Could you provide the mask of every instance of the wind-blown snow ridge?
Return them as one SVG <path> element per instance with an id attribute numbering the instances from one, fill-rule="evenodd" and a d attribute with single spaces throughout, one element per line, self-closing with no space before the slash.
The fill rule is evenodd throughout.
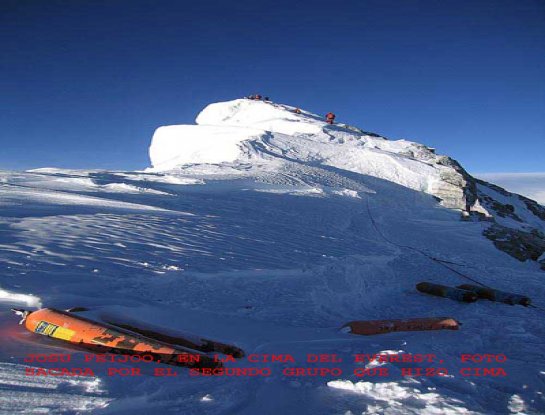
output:
<path id="1" fill-rule="evenodd" d="M 23 304 L 27 306 L 32 307 L 40 308 L 42 305 L 41 300 L 37 297 L 31 294 L 20 294 L 7 291 L 0 288 L 0 302 L 11 302 Z"/>

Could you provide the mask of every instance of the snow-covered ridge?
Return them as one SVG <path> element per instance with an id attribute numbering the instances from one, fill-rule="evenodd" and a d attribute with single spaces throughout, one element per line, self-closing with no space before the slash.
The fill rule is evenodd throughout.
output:
<path id="1" fill-rule="evenodd" d="M 264 165 L 268 168 L 277 168 L 279 162 L 291 162 L 327 166 L 384 179 L 418 191 L 422 191 L 439 197 L 445 207 L 461 209 L 475 207 L 476 196 L 468 184 L 468 175 L 456 162 L 445 156 L 436 155 L 433 149 L 421 144 L 405 140 L 390 141 L 376 134 L 366 132 L 360 129 L 342 124 L 328 125 L 321 116 L 305 111 L 295 114 L 294 107 L 268 102 L 240 99 L 232 101 L 209 104 L 196 118 L 197 125 L 180 125 L 160 127 L 155 131 L 149 151 L 153 171 L 166 171 L 178 169 L 191 164 L 247 163 Z"/>

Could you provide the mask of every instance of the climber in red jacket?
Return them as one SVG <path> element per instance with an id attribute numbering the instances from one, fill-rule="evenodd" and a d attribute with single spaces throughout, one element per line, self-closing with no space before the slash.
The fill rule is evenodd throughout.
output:
<path id="1" fill-rule="evenodd" d="M 333 124 L 334 122 L 335 117 L 336 117 L 334 113 L 330 112 L 328 114 L 327 112 L 325 119 L 326 117 L 326 122 L 329 124 Z"/>

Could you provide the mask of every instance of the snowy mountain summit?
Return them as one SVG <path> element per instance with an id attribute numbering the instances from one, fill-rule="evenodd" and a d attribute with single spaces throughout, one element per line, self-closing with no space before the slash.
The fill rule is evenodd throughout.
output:
<path id="1" fill-rule="evenodd" d="M 487 214 L 476 202 L 474 188 L 468 186 L 467 173 L 453 160 L 445 156 L 436 155 L 433 149 L 414 142 L 403 140 L 391 141 L 376 134 L 343 124 L 328 125 L 323 117 L 304 111 L 296 114 L 294 107 L 267 102 L 243 99 L 211 104 L 200 113 L 196 120 L 197 125 L 182 125 L 161 127 L 155 132 L 150 149 L 150 157 L 155 171 L 169 170 L 185 164 L 198 163 L 250 163 L 255 165 L 266 161 L 304 164 L 314 166 L 326 166 L 384 179 L 418 191 L 422 191 L 437 196 L 445 207 L 462 209 L 471 208 Z"/>
<path id="2" fill-rule="evenodd" d="M 316 184 L 291 173 L 318 169 L 352 178 L 354 174 L 370 176 L 392 182 L 407 188 L 435 196 L 443 207 L 460 211 L 464 220 L 475 219 L 497 222 L 483 232 L 501 249 L 521 260 L 538 260 L 545 250 L 544 230 L 545 208 L 533 201 L 472 177 L 458 162 L 447 156 L 436 154 L 434 149 L 419 143 L 405 140 L 389 140 L 377 134 L 344 124 L 329 125 L 322 116 L 306 111 L 296 111 L 295 107 L 260 100 L 239 99 L 209 105 L 196 117 L 196 125 L 177 125 L 160 127 L 155 131 L 149 151 L 153 172 L 176 171 L 188 173 L 195 171 L 215 175 L 227 173 L 247 175 L 249 170 L 257 174 L 282 173 L 309 185 Z M 358 191 L 362 188 L 348 188 L 343 191 Z"/>

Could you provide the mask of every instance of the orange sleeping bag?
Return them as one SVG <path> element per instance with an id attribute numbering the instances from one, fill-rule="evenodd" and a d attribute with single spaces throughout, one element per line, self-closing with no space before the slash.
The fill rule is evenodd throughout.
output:
<path id="1" fill-rule="evenodd" d="M 221 366 L 220 362 L 215 362 L 211 357 L 193 350 L 175 346 L 120 328 L 93 321 L 71 313 L 54 309 L 46 308 L 31 312 L 26 312 L 24 323 L 26 328 L 32 332 L 72 343 L 89 349 L 108 353 L 134 355 L 151 355 L 158 362 L 181 366 L 198 367 L 216 367 Z"/>
<path id="2" fill-rule="evenodd" d="M 342 327 L 350 327 L 350 333 L 362 335 L 374 335 L 392 332 L 405 331 L 440 330 L 443 329 L 455 330 L 459 330 L 459 323 L 454 319 L 447 317 L 439 317 L 435 318 L 420 318 L 392 320 L 351 321 Z"/>

